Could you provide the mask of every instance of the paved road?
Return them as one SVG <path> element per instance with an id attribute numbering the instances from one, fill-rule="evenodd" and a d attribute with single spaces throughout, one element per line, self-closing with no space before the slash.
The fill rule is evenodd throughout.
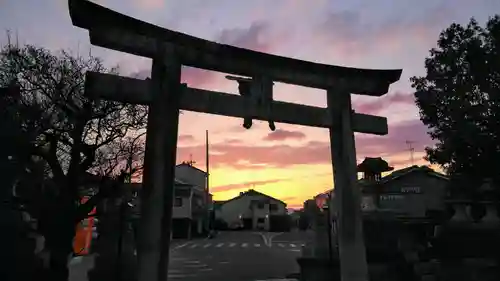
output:
<path id="1" fill-rule="evenodd" d="M 285 278 L 288 274 L 298 273 L 299 269 L 295 259 L 299 256 L 302 244 L 299 240 L 289 241 L 273 241 L 277 238 L 285 234 L 273 233 L 229 232 L 221 232 L 215 239 L 196 240 L 174 245 L 172 245 L 172 249 L 169 270 L 169 280 L 197 281 L 201 280 L 212 281 L 241 281 L 266 280 L 276 278 Z"/>
<path id="2" fill-rule="evenodd" d="M 221 232 L 216 238 L 184 241 L 176 240 L 172 241 L 169 268 L 169 280 L 196 281 L 237 281 L 278 280 L 296 280 L 294 279 L 283 279 L 288 275 L 300 272 L 295 258 L 300 256 L 301 248 L 308 240 L 310 235 L 303 232 L 276 233 L 240 232 Z M 71 262 L 70 271 L 70 281 L 86 281 L 86 273 L 93 265 L 93 256 L 75 259 Z"/>
<path id="3" fill-rule="evenodd" d="M 314 237 L 314 232 L 312 231 L 307 231 L 291 230 L 293 231 L 282 233 L 280 233 L 272 237 L 271 241 L 273 245 L 274 244 L 284 243 L 285 244 L 289 243 L 296 244 L 303 244 L 312 242 Z"/>

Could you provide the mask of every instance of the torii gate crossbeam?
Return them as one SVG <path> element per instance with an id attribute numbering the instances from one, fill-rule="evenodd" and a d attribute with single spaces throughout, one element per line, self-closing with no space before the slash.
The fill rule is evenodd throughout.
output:
<path id="1" fill-rule="evenodd" d="M 96 98 L 149 105 L 143 185 L 141 217 L 138 249 L 139 265 L 139 281 L 162 281 L 167 279 L 172 208 L 179 114 L 180 109 L 237 117 L 249 118 L 326 128 L 330 131 L 331 151 L 338 208 L 338 222 L 341 277 L 342 281 L 368 281 L 368 273 L 361 218 L 360 201 L 361 193 L 357 185 L 354 131 L 383 135 L 387 134 L 387 119 L 382 117 L 353 113 L 351 103 L 350 93 L 378 96 L 384 95 L 388 90 L 389 86 L 400 78 L 401 70 L 369 70 L 326 65 L 277 56 L 216 43 L 159 27 L 121 14 L 86 0 L 68 0 L 70 16 L 74 25 L 88 30 L 92 44 L 153 59 L 152 78 L 148 81 L 91 72 L 87 73 L 85 92 Z M 182 65 L 245 76 L 261 81 L 282 82 L 327 90 L 327 109 L 270 100 L 265 109 L 243 97 L 191 88 L 180 83 Z"/>

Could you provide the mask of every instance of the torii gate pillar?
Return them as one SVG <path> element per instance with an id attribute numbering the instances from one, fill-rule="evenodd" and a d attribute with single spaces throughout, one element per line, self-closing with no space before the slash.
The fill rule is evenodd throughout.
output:
<path id="1" fill-rule="evenodd" d="M 361 191 L 357 184 L 356 157 L 354 134 L 352 127 L 352 112 L 351 97 L 350 93 L 341 88 L 336 91 L 332 89 L 327 91 L 327 104 L 334 126 L 329 129 L 331 153 L 334 179 L 334 184 L 336 196 L 331 196 L 330 201 L 335 200 L 336 206 L 338 229 L 338 238 L 341 279 L 343 280 L 368 281 L 368 269 L 366 259 L 366 254 L 362 226 L 361 205 Z M 329 202 L 330 207 L 328 212 L 332 212 L 331 207 L 333 202 Z"/>
<path id="2" fill-rule="evenodd" d="M 171 235 L 171 222 L 174 190 L 177 140 L 178 136 L 179 108 L 179 100 L 181 88 L 181 65 L 175 53 L 175 49 L 162 43 L 159 47 L 158 55 L 153 59 L 151 78 L 151 92 L 152 100 L 149 107 L 147 129 L 145 158 L 141 199 L 141 218 L 139 224 L 139 235 L 137 244 L 138 260 L 138 280 L 166 280 L 169 260 L 169 250 Z"/>

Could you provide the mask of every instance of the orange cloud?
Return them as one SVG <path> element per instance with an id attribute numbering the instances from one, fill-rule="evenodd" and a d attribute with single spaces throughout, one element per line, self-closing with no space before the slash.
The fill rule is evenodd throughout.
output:
<path id="1" fill-rule="evenodd" d="M 267 184 L 281 182 L 285 180 L 283 179 L 271 179 L 269 180 L 265 180 L 251 181 L 247 182 L 224 185 L 212 187 L 210 189 L 211 192 L 218 192 L 232 190 L 237 190 L 244 189 L 253 188 L 256 186 L 266 185 Z"/>

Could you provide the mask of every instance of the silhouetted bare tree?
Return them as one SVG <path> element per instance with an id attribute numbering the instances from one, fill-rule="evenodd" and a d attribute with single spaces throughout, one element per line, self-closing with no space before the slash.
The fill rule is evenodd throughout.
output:
<path id="1" fill-rule="evenodd" d="M 2 156 L 8 155 L 9 163 L 19 163 L 11 166 L 16 173 L 8 187 L 15 186 L 22 209 L 38 220 L 38 230 L 45 238 L 45 248 L 50 257 L 50 280 L 67 280 L 68 274 L 67 265 L 68 257 L 73 252 L 72 245 L 76 224 L 85 218 L 101 199 L 117 194 L 127 175 L 125 169 L 131 159 L 135 170 L 140 168 L 144 143 L 132 137 L 131 133 L 145 128 L 147 113 L 146 107 L 121 103 L 90 99 L 84 95 L 84 75 L 86 71 L 115 72 L 119 69 L 106 69 L 98 58 L 92 56 L 86 57 L 76 56 L 64 51 L 56 53 L 34 46 L 20 46 L 9 43 L 0 51 L 0 87 L 10 86 L 11 91 L 5 91 L 1 98 L 7 107 L 4 113 L 9 117 L 9 123 L 2 121 L 2 127 L 12 128 L 8 135 L 10 147 L 3 147 Z M 95 194 L 84 204 L 80 203 L 83 196 Z"/>

